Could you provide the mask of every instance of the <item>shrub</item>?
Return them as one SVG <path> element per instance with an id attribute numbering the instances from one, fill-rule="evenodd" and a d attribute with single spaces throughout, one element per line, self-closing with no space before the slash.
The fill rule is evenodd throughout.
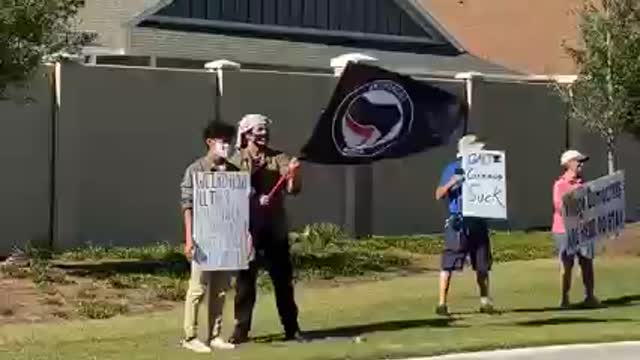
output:
<path id="1" fill-rule="evenodd" d="M 440 254 L 444 244 L 443 239 L 439 236 L 402 236 L 400 237 L 373 237 L 369 239 L 356 241 L 354 242 L 353 246 L 365 250 L 380 251 L 395 250 L 393 249 L 402 250 L 413 254 L 432 255 Z"/>
<path id="2" fill-rule="evenodd" d="M 53 253 L 51 249 L 46 247 L 38 246 L 29 243 L 25 246 L 24 251 L 17 250 L 25 256 L 32 261 L 37 260 L 50 260 Z"/>
<path id="3" fill-rule="evenodd" d="M 44 286 L 47 284 L 61 284 L 63 285 L 73 283 L 66 276 L 66 274 L 61 270 L 53 268 L 50 263 L 49 260 L 36 258 L 31 260 L 30 270 L 30 274 L 34 283 L 39 286 Z"/>
<path id="4" fill-rule="evenodd" d="M 128 312 L 128 307 L 124 304 L 115 303 L 111 303 L 106 301 L 96 300 L 92 300 L 90 301 L 82 301 L 78 303 L 77 311 L 80 316 L 91 319 L 108 319 L 113 317 L 117 315 L 124 314 Z"/>
<path id="5" fill-rule="evenodd" d="M 48 296 L 43 299 L 42 298 L 42 303 L 46 305 L 58 306 L 62 306 L 66 303 L 65 302 L 64 298 L 60 296 Z"/>
<path id="6" fill-rule="evenodd" d="M 10 264 L 7 264 L 0 266 L 0 272 L 8 277 L 18 279 L 26 278 L 30 276 L 30 273 L 28 269 L 20 267 L 16 265 Z"/>
<path id="7" fill-rule="evenodd" d="M 305 227 L 301 233 L 292 235 L 293 245 L 294 247 L 303 252 L 312 252 L 326 249 L 331 244 L 338 242 L 343 241 L 347 238 L 343 230 L 339 226 L 328 223 L 320 223 L 318 224 L 312 224 Z"/>
<path id="8" fill-rule="evenodd" d="M 135 289 L 141 287 L 142 280 L 140 276 L 119 274 L 114 275 L 114 276 L 107 278 L 107 281 L 110 286 L 115 289 Z"/>
<path id="9" fill-rule="evenodd" d="M 263 291 L 269 292 L 274 290 L 273 284 L 269 276 L 266 272 L 260 272 L 257 279 L 257 287 Z"/>
<path id="10" fill-rule="evenodd" d="M 79 289 L 76 294 L 76 297 L 80 299 L 95 299 L 97 296 L 95 292 L 97 290 L 96 285 L 92 284 L 88 286 L 84 286 Z"/>
<path id="11" fill-rule="evenodd" d="M 408 265 L 411 262 L 407 258 L 391 254 L 378 252 L 362 251 L 345 248 L 316 253 L 293 253 L 292 260 L 298 277 L 305 278 L 315 277 L 330 278 L 338 276 L 360 276 L 372 272 L 382 272 Z"/>
<path id="12" fill-rule="evenodd" d="M 133 247 L 97 246 L 89 243 L 86 246 L 59 254 L 55 257 L 64 260 L 77 261 L 96 260 L 104 260 L 117 259 L 121 260 L 170 261 L 184 261 L 185 259 L 179 247 L 166 243 L 161 243 L 149 246 Z"/>
<path id="13" fill-rule="evenodd" d="M 186 295 L 188 283 L 184 279 L 170 278 L 165 278 L 153 285 L 153 292 L 156 298 L 164 300 L 173 301 L 183 301 Z"/>
<path id="14" fill-rule="evenodd" d="M 71 318 L 71 314 L 69 312 L 61 310 L 55 310 L 50 313 L 55 317 L 66 320 Z"/>

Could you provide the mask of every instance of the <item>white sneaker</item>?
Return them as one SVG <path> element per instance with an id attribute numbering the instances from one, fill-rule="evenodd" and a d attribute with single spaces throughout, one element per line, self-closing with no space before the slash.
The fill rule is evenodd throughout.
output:
<path id="1" fill-rule="evenodd" d="M 211 348 L 222 350 L 230 350 L 235 349 L 235 345 L 230 343 L 219 337 L 218 337 L 211 340 L 210 345 Z"/>
<path id="2" fill-rule="evenodd" d="M 481 305 L 484 306 L 493 306 L 493 300 L 491 298 L 487 297 L 481 297 L 480 300 Z"/>
<path id="3" fill-rule="evenodd" d="M 493 314 L 496 312 L 492 299 L 488 298 L 481 298 L 480 313 Z"/>
<path id="4" fill-rule="evenodd" d="M 211 348 L 204 344 L 203 342 L 196 338 L 189 340 L 183 340 L 181 344 L 183 348 L 185 348 L 193 351 L 197 353 L 209 353 L 212 351 Z"/>

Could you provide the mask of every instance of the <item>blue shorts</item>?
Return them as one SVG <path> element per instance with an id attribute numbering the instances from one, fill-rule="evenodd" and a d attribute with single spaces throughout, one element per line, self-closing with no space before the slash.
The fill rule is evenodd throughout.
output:
<path id="1" fill-rule="evenodd" d="M 464 219 L 452 217 L 448 219 L 445 228 L 445 240 L 444 249 L 441 260 L 441 269 L 444 271 L 459 271 L 463 269 L 468 255 L 473 269 L 478 272 L 490 272 L 492 265 L 492 258 L 489 231 L 485 220 L 470 218 Z"/>

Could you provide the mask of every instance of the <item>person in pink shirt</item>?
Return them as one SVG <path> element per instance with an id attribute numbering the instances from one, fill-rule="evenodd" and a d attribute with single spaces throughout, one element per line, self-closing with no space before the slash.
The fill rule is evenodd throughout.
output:
<path id="1" fill-rule="evenodd" d="M 588 159 L 588 157 L 575 150 L 568 150 L 562 154 L 560 162 L 564 169 L 563 173 L 555 182 L 553 186 L 553 204 L 554 210 L 552 232 L 562 265 L 562 293 L 561 308 L 570 308 L 570 301 L 569 294 L 571 286 L 572 272 L 575 258 L 578 258 L 581 269 L 582 277 L 585 290 L 585 300 L 581 305 L 585 307 L 596 307 L 600 304 L 594 294 L 594 272 L 593 261 L 595 250 L 594 243 L 583 244 L 573 249 L 568 247 L 567 236 L 562 216 L 563 206 L 563 196 L 567 193 L 583 185 L 582 172 L 584 164 Z"/>

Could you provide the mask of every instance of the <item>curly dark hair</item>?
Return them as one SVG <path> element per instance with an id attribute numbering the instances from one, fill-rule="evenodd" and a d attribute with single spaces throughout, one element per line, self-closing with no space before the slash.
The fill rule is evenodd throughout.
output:
<path id="1" fill-rule="evenodd" d="M 229 124 L 221 121 L 210 121 L 209 123 L 203 131 L 203 140 L 206 144 L 206 139 L 222 139 L 230 143 L 233 139 L 236 131 L 235 126 Z"/>

